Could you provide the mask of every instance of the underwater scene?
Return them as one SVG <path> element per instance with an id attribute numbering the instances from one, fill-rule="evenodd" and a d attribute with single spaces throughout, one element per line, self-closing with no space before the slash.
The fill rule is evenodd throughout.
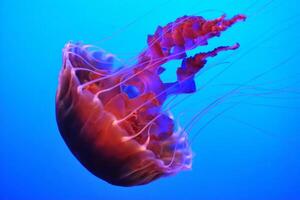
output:
<path id="1" fill-rule="evenodd" d="M 295 200 L 300 199 L 300 49 L 300 12 L 296 0 L 231 1 L 201 0 L 169 0 L 139 1 L 135 0 L 41 1 L 1 0 L 0 5 L 0 41 L 2 45 L 0 56 L 1 70 L 0 123 L 2 128 L 1 141 L 0 200 L 30 199 L 69 200 L 117 199 L 142 200 L 158 199 L 249 200 Z"/>

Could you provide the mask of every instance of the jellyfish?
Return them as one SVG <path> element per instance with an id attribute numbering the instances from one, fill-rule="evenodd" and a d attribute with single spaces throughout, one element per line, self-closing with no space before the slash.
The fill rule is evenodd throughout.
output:
<path id="1" fill-rule="evenodd" d="M 189 143 L 187 131 L 180 127 L 170 112 L 163 109 L 164 104 L 168 98 L 175 95 L 192 93 L 196 91 L 195 75 L 204 67 L 209 57 L 213 57 L 223 51 L 234 50 L 240 47 L 238 43 L 231 46 L 221 46 L 207 52 L 198 53 L 193 56 L 187 56 L 187 52 L 197 47 L 207 45 L 210 38 L 219 37 L 222 32 L 237 22 L 245 20 L 245 15 L 237 15 L 229 19 L 224 15 L 211 21 L 199 16 L 183 16 L 164 26 L 158 26 L 154 34 L 147 37 L 147 48 L 138 55 L 135 63 L 128 67 L 121 66 L 116 69 L 115 65 L 117 58 L 112 54 L 85 44 L 68 42 L 63 50 L 63 61 L 56 97 L 56 117 L 60 133 L 66 144 L 74 155 L 84 167 L 96 176 L 114 185 L 125 186 L 133 186 L 146 184 L 159 178 L 175 174 L 191 168 L 193 155 Z M 181 65 L 176 69 L 177 80 L 173 82 L 164 82 L 160 76 L 166 70 L 162 65 L 171 60 L 181 60 Z"/>

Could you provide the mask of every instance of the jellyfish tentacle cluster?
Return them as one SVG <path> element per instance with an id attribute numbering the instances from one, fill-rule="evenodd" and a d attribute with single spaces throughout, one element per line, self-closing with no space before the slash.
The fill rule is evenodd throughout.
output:
<path id="1" fill-rule="evenodd" d="M 162 27 L 158 27 L 153 35 L 148 36 L 148 46 L 138 57 L 137 63 L 132 66 L 118 70 L 113 69 L 115 57 L 111 54 L 99 49 L 94 50 L 91 46 L 78 43 L 68 43 L 65 47 L 63 53 L 63 65 L 59 79 L 59 84 L 56 97 L 56 114 L 58 126 L 61 134 L 69 148 L 79 161 L 93 174 L 114 185 L 129 186 L 146 184 L 160 177 L 175 174 L 180 171 L 191 168 L 192 162 L 192 155 L 186 132 L 175 124 L 172 116 L 163 110 L 162 105 L 171 94 L 192 93 L 197 89 L 194 79 L 195 74 L 204 67 L 207 58 L 216 56 L 219 52 L 238 48 L 239 44 L 218 47 L 209 52 L 199 53 L 188 58 L 186 52 L 199 46 L 205 46 L 210 38 L 218 36 L 229 27 L 238 21 L 246 19 L 244 15 L 237 15 L 230 19 L 226 19 L 224 15 L 214 20 L 209 20 L 196 16 L 184 16 Z M 177 69 L 177 81 L 166 83 L 161 80 L 160 75 L 165 71 L 163 64 L 174 59 L 179 59 L 183 62 Z"/>
<path id="2" fill-rule="evenodd" d="M 219 47 L 209 52 L 203 53 L 199 53 L 191 57 L 187 57 L 186 51 L 193 49 L 199 46 L 204 46 L 208 44 L 208 40 L 211 38 L 220 36 L 221 32 L 226 30 L 229 27 L 238 21 L 244 20 L 246 19 L 244 15 L 237 15 L 232 18 L 227 20 L 224 15 L 214 20 L 206 20 L 202 17 L 196 16 L 186 16 L 179 18 L 174 22 L 170 23 L 163 27 L 159 26 L 153 35 L 148 35 L 148 48 L 139 57 L 139 63 L 142 63 L 142 67 L 151 65 L 151 70 L 155 72 L 162 72 L 165 70 L 161 65 L 173 59 L 182 59 L 182 64 L 177 70 L 177 88 L 168 91 L 175 93 L 190 93 L 195 91 L 194 75 L 206 64 L 206 58 L 216 56 L 220 51 L 233 50 L 239 47 L 238 42 L 232 46 L 225 46 Z M 165 85 L 170 86 L 170 83 Z"/>

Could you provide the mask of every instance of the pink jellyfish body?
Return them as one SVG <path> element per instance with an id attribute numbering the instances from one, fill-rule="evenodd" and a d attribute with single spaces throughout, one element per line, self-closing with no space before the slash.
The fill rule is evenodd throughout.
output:
<path id="1" fill-rule="evenodd" d="M 114 185 L 129 186 L 146 184 L 160 177 L 174 174 L 182 170 L 190 169 L 192 164 L 192 155 L 186 132 L 175 124 L 169 113 L 163 111 L 162 107 L 167 98 L 173 95 L 183 93 L 193 93 L 196 89 L 194 78 L 195 74 L 205 65 L 207 58 L 216 56 L 219 52 L 238 48 L 239 44 L 218 47 L 209 52 L 197 54 L 188 58 L 185 52 L 199 46 L 204 46 L 210 38 L 218 36 L 235 22 L 246 19 L 244 15 L 237 15 L 230 19 L 225 19 L 225 16 L 212 20 L 207 20 L 197 16 L 184 16 L 163 27 L 158 27 L 153 35 L 148 36 L 148 48 L 139 55 L 137 62 L 133 66 L 116 70 L 112 68 L 114 60 L 113 56 L 101 50 L 92 51 L 89 45 L 84 45 L 76 43 L 68 43 L 65 47 L 63 53 L 63 64 L 59 79 L 59 83 L 56 98 L 56 113 L 58 126 L 63 139 L 77 159 L 92 173 L 98 177 Z M 174 59 L 179 59 L 183 62 L 177 69 L 177 81 L 168 83 L 163 82 L 160 77 L 164 70 L 163 64 Z"/>

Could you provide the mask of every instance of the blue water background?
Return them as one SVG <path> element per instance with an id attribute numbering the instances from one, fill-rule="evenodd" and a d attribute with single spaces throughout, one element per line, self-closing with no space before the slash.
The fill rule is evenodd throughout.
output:
<path id="1" fill-rule="evenodd" d="M 122 1 L 112 0 L 106 1 L 48 0 L 42 1 L 0 0 L 0 81 L 1 85 L 0 104 L 0 122 L 1 128 L 0 151 L 0 199 L 131 199 L 208 199 L 300 199 L 300 153 L 299 90 L 300 62 L 299 9 L 297 0 L 259 1 L 208 0 L 150 1 Z M 55 117 L 55 95 L 61 63 L 62 48 L 67 41 L 78 41 L 99 46 L 127 61 L 145 47 L 147 35 L 153 33 L 158 25 L 164 25 L 183 15 L 199 14 L 211 19 L 219 16 L 224 12 L 231 16 L 238 13 L 246 13 L 249 17 L 245 23 L 240 23 L 231 28 L 219 38 L 212 39 L 208 47 L 202 47 L 192 52 L 206 51 L 220 45 L 230 45 L 240 41 L 241 48 L 233 53 L 227 52 L 209 60 L 209 64 L 218 66 L 197 77 L 198 87 L 206 86 L 190 98 L 174 107 L 173 111 L 183 125 L 188 123 L 197 112 L 201 112 L 211 102 L 238 85 L 247 82 L 248 86 L 258 86 L 250 91 L 245 87 L 240 91 L 250 98 L 231 97 L 217 107 L 207 112 L 191 129 L 191 136 L 197 136 L 192 143 L 194 158 L 192 170 L 180 173 L 175 176 L 164 178 L 144 186 L 127 188 L 113 186 L 97 178 L 87 171 L 72 155 L 62 139 L 57 128 Z M 166 81 L 174 79 L 175 68 L 181 63 L 175 61 L 167 65 L 169 69 L 163 77 Z M 225 60 L 233 64 L 211 83 L 208 81 L 226 68 Z M 233 104 L 237 105 L 222 114 L 222 110 Z M 260 74 L 262 75 L 253 81 L 246 81 Z M 268 69 L 278 65 L 273 71 Z M 267 88 L 268 93 L 261 88 Z"/>

